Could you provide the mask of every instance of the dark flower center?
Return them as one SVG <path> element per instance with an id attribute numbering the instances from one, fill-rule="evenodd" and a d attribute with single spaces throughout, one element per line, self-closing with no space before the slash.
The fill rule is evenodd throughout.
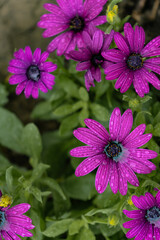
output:
<path id="1" fill-rule="evenodd" d="M 0 212 L 0 227 L 2 227 L 4 225 L 5 221 L 5 212 L 1 211 Z"/>
<path id="2" fill-rule="evenodd" d="M 141 56 L 141 55 L 134 53 L 133 53 L 128 57 L 127 62 L 127 64 L 130 69 L 135 70 L 136 70 L 142 67 L 143 65 L 143 60 Z"/>
<path id="3" fill-rule="evenodd" d="M 117 158 L 121 155 L 122 151 L 122 145 L 119 143 L 115 141 L 110 142 L 106 147 L 105 145 L 104 151 L 108 157 L 113 159 L 114 161 L 118 162 Z"/>
<path id="4" fill-rule="evenodd" d="M 100 52 L 99 54 L 93 55 L 91 61 L 92 65 L 94 65 L 96 67 L 102 64 L 104 60 L 105 59 L 101 56 Z"/>
<path id="5" fill-rule="evenodd" d="M 147 210 L 147 212 L 145 216 L 148 221 L 152 224 L 154 224 L 154 222 L 156 222 L 159 218 L 160 220 L 160 209 L 157 207 L 155 206 Z"/>
<path id="6" fill-rule="evenodd" d="M 84 19 L 78 16 L 77 16 L 71 20 L 70 23 L 70 28 L 75 32 L 79 32 L 83 29 L 85 24 L 84 23 Z"/>
<path id="7" fill-rule="evenodd" d="M 28 80 L 32 80 L 38 82 L 38 81 L 40 78 L 40 72 L 39 68 L 35 65 L 31 65 L 27 70 L 27 74 L 26 72 Z"/>

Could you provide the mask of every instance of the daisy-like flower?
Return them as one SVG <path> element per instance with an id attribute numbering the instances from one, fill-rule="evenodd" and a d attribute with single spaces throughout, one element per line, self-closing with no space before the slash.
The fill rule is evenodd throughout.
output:
<path id="1" fill-rule="evenodd" d="M 38 48 L 34 51 L 33 56 L 30 46 L 26 46 L 24 51 L 23 49 L 19 49 L 18 51 L 14 53 L 14 59 L 10 60 L 8 70 L 9 72 L 14 74 L 9 79 L 9 83 L 13 85 L 18 84 L 16 88 L 16 94 L 19 95 L 24 90 L 25 97 L 28 98 L 32 95 L 33 98 L 38 98 L 39 93 L 39 89 L 43 92 L 48 92 L 48 88 L 50 91 L 55 83 L 54 82 L 55 76 L 54 76 L 48 72 L 54 72 L 57 68 L 57 65 L 52 63 L 53 62 L 45 62 L 50 54 L 47 52 L 43 52 L 41 55 L 41 50 L 42 49 Z"/>
<path id="2" fill-rule="evenodd" d="M 111 61 L 112 65 L 108 66 L 105 71 L 107 80 L 113 80 L 118 78 L 115 85 L 116 89 L 120 88 L 120 92 L 123 93 L 127 91 L 133 82 L 134 89 L 140 97 L 144 97 L 144 93 L 145 94 L 149 93 L 149 87 L 148 82 L 152 84 L 156 89 L 160 90 L 160 81 L 153 72 L 160 74 L 160 57 L 152 58 L 155 56 L 160 55 L 160 35 L 152 40 L 144 47 L 145 39 L 145 33 L 142 27 L 136 26 L 134 31 L 132 27 L 128 22 L 124 26 L 124 31 L 125 37 L 118 32 L 114 34 L 114 40 L 118 48 L 119 49 L 111 49 L 101 54 L 107 60 Z"/>
<path id="3" fill-rule="evenodd" d="M 142 124 L 137 127 L 130 133 L 132 127 L 133 119 L 132 112 L 130 109 L 126 110 L 122 116 L 119 108 L 115 108 L 111 115 L 109 126 L 110 135 L 107 131 L 101 124 L 94 120 L 90 119 L 85 119 L 85 123 L 88 128 L 79 128 L 73 132 L 74 136 L 79 140 L 88 145 L 86 146 L 76 147 L 70 151 L 71 156 L 78 157 L 88 157 L 76 168 L 75 175 L 78 177 L 85 175 L 89 173 L 98 167 L 96 175 L 95 184 L 96 190 L 100 193 L 104 192 L 109 182 L 112 190 L 115 195 L 118 189 L 123 196 L 127 193 L 127 181 L 131 184 L 135 186 L 139 186 L 139 182 L 134 172 L 143 174 L 147 174 L 156 169 L 156 166 L 151 162 L 147 160 L 157 157 L 157 153 L 151 150 L 145 149 L 138 149 L 152 138 L 152 134 L 143 134 L 145 130 L 145 124 Z"/>
<path id="4" fill-rule="evenodd" d="M 58 5 L 52 4 L 44 4 L 44 8 L 50 12 L 49 14 L 44 14 L 38 23 L 38 27 L 46 29 L 42 36 L 46 38 L 56 36 L 49 44 L 47 50 L 49 52 L 54 52 L 57 48 L 57 55 L 61 55 L 75 49 L 76 46 L 80 47 L 84 46 L 83 38 L 82 37 L 82 33 L 85 29 L 86 32 L 91 21 L 95 26 L 100 25 L 106 22 L 106 16 L 98 16 L 102 10 L 104 5 L 108 0 L 86 0 L 83 4 L 83 0 L 56 0 Z"/>
<path id="5" fill-rule="evenodd" d="M 30 237 L 34 235 L 30 232 L 28 230 L 32 229 L 36 226 L 32 225 L 32 220 L 28 217 L 24 215 L 23 214 L 29 210 L 30 206 L 29 204 L 25 203 L 19 204 L 11 208 L 10 209 L 10 205 L 6 207 L 2 207 L 1 202 L 0 205 L 0 239 L 2 240 L 1 235 L 6 240 L 11 240 L 15 239 L 16 240 L 20 240 L 20 239 L 17 235 L 17 234 L 23 237 Z M 2 196 L 2 194 L 0 191 L 0 196 Z"/>
<path id="6" fill-rule="evenodd" d="M 127 238 L 131 238 L 135 237 L 135 240 L 159 240 L 160 238 L 160 192 L 159 190 L 155 197 L 150 193 L 149 192 L 145 193 L 145 196 L 142 196 L 138 197 L 134 195 L 132 198 L 133 204 L 139 209 L 130 211 L 127 210 L 123 210 L 123 212 L 127 217 L 132 218 L 134 219 L 123 224 L 124 229 L 125 228 L 132 228 L 127 232 L 126 236 Z"/>
<path id="7" fill-rule="evenodd" d="M 67 55 L 67 57 L 79 62 L 76 67 L 77 72 L 78 71 L 82 71 L 87 70 L 85 74 L 85 85 L 88 91 L 90 91 L 89 90 L 91 86 L 95 86 L 94 84 L 94 80 L 95 80 L 100 83 L 101 79 L 101 73 L 100 66 L 104 69 L 108 66 L 109 62 L 104 59 L 101 54 L 102 51 L 107 51 L 113 39 L 114 33 L 112 30 L 110 34 L 105 34 L 100 30 L 96 30 L 94 29 L 92 23 L 89 28 L 89 33 L 84 31 L 82 35 L 86 46 L 85 48 L 80 48 L 79 51 L 70 51 Z"/>

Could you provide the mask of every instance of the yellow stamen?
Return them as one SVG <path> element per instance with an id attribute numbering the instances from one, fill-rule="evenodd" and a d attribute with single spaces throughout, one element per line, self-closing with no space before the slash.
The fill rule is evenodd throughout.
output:
<path id="1" fill-rule="evenodd" d="M 108 5 L 107 12 L 107 19 L 109 23 L 113 23 L 113 22 L 116 17 L 118 13 L 118 5 L 116 5 L 112 8 L 114 9 L 110 9 L 110 8 Z"/>
<path id="2" fill-rule="evenodd" d="M 7 206 L 11 205 L 12 201 L 12 198 L 11 197 L 7 195 L 3 195 L 0 199 L 0 207 L 9 207 Z"/>
<path id="3" fill-rule="evenodd" d="M 134 205 L 132 201 L 132 196 L 130 196 L 127 200 L 128 204 L 131 206 L 133 206 Z"/>
<path id="4" fill-rule="evenodd" d="M 108 217 L 108 222 L 110 226 L 116 226 L 118 224 L 118 220 L 117 216 L 113 215 Z"/>

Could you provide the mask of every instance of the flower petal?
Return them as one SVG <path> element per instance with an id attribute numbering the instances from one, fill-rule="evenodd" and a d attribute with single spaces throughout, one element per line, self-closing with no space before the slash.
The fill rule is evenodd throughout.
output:
<path id="1" fill-rule="evenodd" d="M 142 159 L 151 159 L 156 158 L 158 154 L 154 151 L 147 149 L 129 149 L 129 151 L 133 157 Z"/>
<path id="2" fill-rule="evenodd" d="M 130 132 L 132 127 L 133 122 L 133 118 L 132 111 L 129 109 L 127 109 L 122 116 L 121 119 L 120 129 L 118 137 L 118 141 L 121 142 L 127 137 Z"/>
<path id="3" fill-rule="evenodd" d="M 26 74 L 26 68 L 20 68 L 9 66 L 8 67 L 8 72 L 16 74 Z"/>
<path id="4" fill-rule="evenodd" d="M 132 238 L 136 236 L 139 232 L 140 230 L 141 232 L 141 228 L 142 230 L 145 224 L 145 221 L 141 221 L 143 222 L 139 224 L 134 228 L 133 228 L 127 232 L 126 237 L 128 238 Z"/>
<path id="5" fill-rule="evenodd" d="M 147 174 L 152 172 L 152 169 L 151 169 L 140 161 L 136 160 L 137 159 L 133 159 L 130 157 L 126 158 L 128 159 L 128 162 L 127 163 L 134 172 L 141 174 Z"/>
<path id="6" fill-rule="evenodd" d="M 142 124 L 138 126 L 122 141 L 122 143 L 125 147 L 125 143 L 126 144 L 131 141 L 132 141 L 139 136 L 141 136 L 145 131 L 146 125 L 144 124 Z"/>
<path id="7" fill-rule="evenodd" d="M 120 92 L 123 93 L 127 91 L 130 87 L 133 81 L 134 76 L 132 71 L 129 71 L 129 74 L 127 74 L 127 79 L 126 77 L 124 81 L 124 78 L 122 84 L 120 88 Z"/>
<path id="8" fill-rule="evenodd" d="M 19 74 L 17 75 L 12 75 L 9 79 L 9 84 L 13 85 L 24 81 L 27 81 L 27 79 L 26 75 Z"/>
<path id="9" fill-rule="evenodd" d="M 17 68 L 22 68 L 26 70 L 28 66 L 29 65 L 24 62 L 24 61 L 17 59 L 12 59 L 11 61 L 10 59 L 9 66 Z"/>
<path id="10" fill-rule="evenodd" d="M 102 50 L 102 51 L 106 52 L 104 51 L 108 50 L 108 48 L 109 48 L 114 36 L 114 32 L 115 34 L 114 30 L 111 30 L 110 34 L 105 34 L 104 36 L 104 40 Z"/>
<path id="11" fill-rule="evenodd" d="M 84 121 L 87 127 L 95 134 L 103 140 L 107 142 L 108 141 L 111 139 L 108 132 L 103 125 L 102 125 L 98 122 L 94 120 L 90 119 L 85 119 Z"/>
<path id="12" fill-rule="evenodd" d="M 100 154 L 92 157 L 87 158 L 81 162 L 79 166 L 76 168 L 75 175 L 78 177 L 86 175 L 91 172 L 96 168 L 104 161 L 105 161 L 106 155 L 104 154 Z"/>
<path id="13" fill-rule="evenodd" d="M 130 50 L 127 42 L 124 36 L 118 32 L 117 31 L 114 35 L 114 40 L 117 46 L 120 50 L 128 55 L 130 54 Z"/>
<path id="14" fill-rule="evenodd" d="M 79 71 L 83 71 L 89 69 L 91 66 L 91 62 L 89 61 L 85 61 L 83 62 L 79 62 L 76 66 L 76 70 Z"/>
<path id="15" fill-rule="evenodd" d="M 81 147 L 77 147 L 73 149 L 70 151 L 70 155 L 74 157 L 87 157 L 96 155 L 103 152 L 104 149 L 103 148 L 99 148 L 98 146 L 98 148 L 89 146 L 79 146 Z"/>
<path id="16" fill-rule="evenodd" d="M 145 57 L 149 55 L 146 55 L 153 51 L 156 50 L 158 50 L 158 48 L 160 45 L 160 36 L 157 37 L 153 39 L 145 46 L 141 52 L 141 54 L 144 58 Z"/>
<path id="17" fill-rule="evenodd" d="M 113 64 L 107 67 L 104 72 L 105 72 L 106 76 L 106 79 L 109 80 L 113 80 L 120 76 L 121 73 L 125 71 L 126 71 L 127 68 L 126 67 L 125 63 L 121 62 L 123 63 L 119 63 Z"/>
<path id="18" fill-rule="evenodd" d="M 24 228 L 20 226 L 18 226 L 14 224 L 10 224 L 10 227 L 12 231 L 19 235 L 23 237 L 32 237 L 33 235 L 33 234 Z"/>
<path id="19" fill-rule="evenodd" d="M 129 211 L 127 210 L 123 210 L 123 213 L 129 218 L 137 219 L 142 218 L 145 216 L 146 212 L 143 210 L 133 210 Z"/>
<path id="20" fill-rule="evenodd" d="M 123 222 L 123 227 L 126 228 L 133 228 L 140 224 L 142 221 L 142 219 L 140 218 L 135 219 L 124 223 Z"/>
<path id="21" fill-rule="evenodd" d="M 126 38 L 128 42 L 128 44 L 130 48 L 131 52 L 134 52 L 134 36 L 135 34 L 133 29 L 130 23 L 125 23 L 124 28 L 124 33 Z"/>
<path id="22" fill-rule="evenodd" d="M 16 94 L 19 95 L 21 94 L 25 87 L 27 83 L 27 79 L 26 81 L 24 81 L 17 85 L 16 90 Z"/>
<path id="23" fill-rule="evenodd" d="M 92 50 L 93 54 L 98 54 L 102 47 L 103 43 L 103 36 L 102 31 L 98 30 L 96 31 L 95 32 L 93 36 L 92 45 Z"/>
<path id="24" fill-rule="evenodd" d="M 160 66 L 156 65 L 158 64 L 148 63 L 144 62 L 145 69 L 146 68 L 152 71 L 153 71 L 158 74 L 160 74 Z"/>
<path id="25" fill-rule="evenodd" d="M 107 22 L 106 16 L 104 15 L 100 16 L 99 16 L 92 20 L 93 25 L 96 26 L 103 24 Z"/>
<path id="26" fill-rule="evenodd" d="M 156 205 L 156 201 L 152 194 L 148 192 L 145 193 L 145 198 L 147 203 L 150 208 L 151 208 Z"/>
<path id="27" fill-rule="evenodd" d="M 108 183 L 110 176 L 110 163 L 111 163 L 109 159 L 105 159 L 107 160 L 102 164 L 99 167 L 97 171 L 95 181 L 95 185 L 97 192 L 101 194 L 102 193 L 104 192 L 108 184 Z"/>
<path id="28" fill-rule="evenodd" d="M 160 90 L 160 81 L 156 76 L 154 73 L 148 71 L 148 69 L 144 68 L 143 67 L 141 71 L 143 75 L 143 76 L 146 80 L 147 81 L 153 85 L 156 89 Z"/>
<path id="29" fill-rule="evenodd" d="M 32 52 L 30 47 L 28 46 L 26 46 L 25 49 L 25 56 L 29 63 L 32 63 Z"/>
<path id="30" fill-rule="evenodd" d="M 126 54 L 121 51 L 118 49 L 110 49 L 108 50 L 107 50 L 101 53 L 102 55 L 105 59 L 113 62 L 116 63 L 124 61 L 125 62 L 127 58 Z"/>
<path id="31" fill-rule="evenodd" d="M 124 173 L 121 169 L 121 167 L 120 169 L 118 165 L 118 172 L 119 180 L 118 178 L 119 186 L 119 191 L 122 195 L 126 195 L 127 193 L 128 188 L 127 184 L 127 180 Z"/>
<path id="32" fill-rule="evenodd" d="M 86 61 L 91 59 L 91 52 L 86 48 L 87 49 L 82 49 L 78 51 L 71 51 L 66 55 L 71 59 L 72 59 L 76 61 Z"/>
<path id="33" fill-rule="evenodd" d="M 149 228 L 150 223 L 148 222 L 145 223 L 145 224 L 138 233 L 135 238 L 135 240 L 143 240 L 146 235 L 147 235 Z"/>
<path id="34" fill-rule="evenodd" d="M 38 48 L 34 51 L 33 56 L 33 62 L 37 64 L 39 64 L 39 62 L 41 58 L 41 50 L 42 49 Z"/>
<path id="35" fill-rule="evenodd" d="M 54 36 L 62 32 L 68 28 L 68 25 L 63 25 L 55 24 L 51 27 L 49 27 L 42 33 L 44 34 L 42 34 L 44 38 L 46 38 Z"/>
<path id="36" fill-rule="evenodd" d="M 111 173 L 110 174 L 110 181 L 109 179 L 111 189 L 114 194 L 116 194 L 119 188 L 118 176 L 117 163 L 113 161 L 112 161 L 110 169 Z"/>
<path id="37" fill-rule="evenodd" d="M 39 64 L 41 64 L 41 63 L 46 61 L 49 56 L 49 53 L 47 52 L 43 52 L 40 58 Z"/>
<path id="38" fill-rule="evenodd" d="M 16 215 L 20 215 L 28 211 L 30 208 L 31 207 L 30 204 L 24 203 L 20 203 L 22 204 L 14 205 L 16 206 L 9 208 L 7 211 L 7 215 L 8 213 L 11 214 Z"/>
<path id="39" fill-rule="evenodd" d="M 57 50 L 57 55 L 60 56 L 63 54 L 64 54 L 64 53 L 67 49 L 69 45 L 72 40 L 73 36 L 73 32 L 69 31 L 70 32 L 66 32 L 63 36 L 59 42 Z"/>
<path id="40" fill-rule="evenodd" d="M 131 71 L 127 70 L 123 72 L 122 72 L 118 78 L 116 82 L 115 87 L 117 89 L 121 87 L 123 83 L 124 86 L 126 82 L 126 80 L 127 80 L 130 73 L 130 72 Z"/>
<path id="41" fill-rule="evenodd" d="M 118 136 L 120 127 L 121 119 L 121 113 L 119 108 L 115 108 L 112 113 L 110 118 L 109 127 L 110 135 L 112 139 L 112 140 L 116 140 Z"/>
<path id="42" fill-rule="evenodd" d="M 145 33 L 143 28 L 138 26 L 135 27 L 134 42 L 134 50 L 136 53 L 140 53 L 144 45 L 145 41 Z"/>
<path id="43" fill-rule="evenodd" d="M 101 71 L 99 67 L 93 67 L 90 69 L 93 77 L 97 82 L 100 82 L 101 80 Z"/>
<path id="44" fill-rule="evenodd" d="M 93 86 L 95 86 L 93 77 L 92 76 L 91 72 L 92 71 L 88 70 L 85 75 L 85 85 L 88 92 L 91 86 L 95 87 Z"/>
<path id="45" fill-rule="evenodd" d="M 140 147 L 147 143 L 152 137 L 152 134 L 146 134 L 139 136 L 135 138 L 131 141 L 125 144 L 125 147 L 130 148 L 135 148 Z"/>
<path id="46" fill-rule="evenodd" d="M 133 171 L 128 165 L 127 163 L 121 163 L 123 164 L 119 164 L 119 166 L 124 173 L 125 177 L 129 183 L 135 186 L 139 186 L 139 182 L 137 177 Z"/>
<path id="47" fill-rule="evenodd" d="M 59 42 L 63 37 L 65 34 L 66 33 L 62 33 L 62 34 L 54 38 L 49 44 L 47 48 L 47 51 L 50 53 L 56 50 L 58 46 Z"/>
<path id="48" fill-rule="evenodd" d="M 105 147 L 105 146 L 107 142 L 108 141 L 105 141 L 100 138 L 93 133 L 92 132 L 92 131 L 86 128 L 78 128 L 76 131 L 75 129 L 73 133 L 75 137 L 79 140 L 84 143 L 92 146 L 96 146 Z"/>
<path id="49" fill-rule="evenodd" d="M 31 80 L 27 81 L 27 82 L 24 92 L 26 98 L 29 98 L 32 92 L 32 89 L 34 85 L 34 82 Z"/>
<path id="50" fill-rule="evenodd" d="M 135 206 L 140 209 L 144 210 L 149 209 L 145 207 L 147 207 L 146 204 L 144 206 L 143 203 L 144 205 L 143 201 L 140 200 L 140 197 L 138 197 L 135 195 L 132 196 L 132 201 Z"/>

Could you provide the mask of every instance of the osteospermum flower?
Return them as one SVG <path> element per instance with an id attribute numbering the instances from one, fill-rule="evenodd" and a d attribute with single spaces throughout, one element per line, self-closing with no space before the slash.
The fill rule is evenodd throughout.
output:
<path id="1" fill-rule="evenodd" d="M 131 238 L 135 237 L 135 240 L 143 240 L 141 239 L 150 240 L 159 240 L 160 238 L 160 192 L 159 190 L 155 197 L 150 193 L 149 192 L 145 193 L 145 196 L 142 196 L 138 197 L 134 195 L 132 198 L 133 204 L 139 209 L 130 211 L 126 210 L 123 210 L 123 212 L 127 217 L 132 218 L 134 219 L 123 224 L 124 229 L 125 228 L 132 228 L 127 232 L 126 236 L 127 238 Z"/>
<path id="2" fill-rule="evenodd" d="M 7 207 L 3 207 L 0 202 L 0 239 L 2 239 L 1 236 L 6 240 L 11 240 L 15 239 L 16 240 L 20 240 L 20 238 L 16 235 L 19 235 L 23 237 L 30 237 L 34 235 L 30 232 L 28 230 L 32 229 L 36 226 L 32 225 L 32 220 L 28 217 L 24 215 L 23 214 L 28 211 L 28 210 L 30 207 L 30 205 L 26 203 L 19 204 L 11 208 L 9 204 Z M 0 196 L 2 196 L 1 192 L 0 191 Z M 4 203 L 4 199 L 3 197 L 3 201 Z M 8 203 L 6 202 L 5 202 L 6 204 Z"/>
<path id="3" fill-rule="evenodd" d="M 85 48 L 80 48 L 79 51 L 70 51 L 67 55 L 67 57 L 79 62 L 76 67 L 77 72 L 78 71 L 82 71 L 86 70 L 85 77 L 85 85 L 88 91 L 90 91 L 89 90 L 91 86 L 95 86 L 94 84 L 94 80 L 95 80 L 100 83 L 101 79 L 101 73 L 100 66 L 104 69 L 107 67 L 109 62 L 104 59 L 101 54 L 102 51 L 107 51 L 113 39 L 114 33 L 112 30 L 110 34 L 104 34 L 102 31 L 98 30 L 94 30 L 92 23 L 89 28 L 89 33 L 84 31 L 82 35 L 86 46 Z"/>
<path id="4" fill-rule="evenodd" d="M 55 77 L 51 74 L 48 72 L 52 72 L 57 69 L 57 65 L 52 63 L 53 62 L 45 62 L 49 55 L 49 53 L 44 51 L 41 55 L 41 49 L 37 48 L 32 55 L 31 47 L 27 46 L 26 46 L 24 51 L 23 49 L 19 49 L 18 51 L 14 53 L 14 59 L 12 59 L 9 63 L 8 71 L 14 74 L 9 79 L 9 83 L 12 84 L 19 84 L 16 88 L 16 94 L 19 95 L 24 89 L 25 98 L 29 98 L 31 94 L 33 98 L 38 98 L 39 93 L 39 89 L 43 92 L 48 92 L 48 88 L 50 91 L 55 83 L 54 82 Z"/>
<path id="5" fill-rule="evenodd" d="M 151 150 L 145 149 L 138 149 L 150 140 L 153 134 L 143 134 L 145 130 L 145 124 L 142 124 L 137 127 L 130 133 L 132 127 L 133 119 L 132 112 L 130 109 L 126 110 L 122 116 L 119 108 L 115 108 L 112 114 L 110 120 L 109 127 L 110 135 L 107 131 L 101 124 L 94 120 L 90 119 L 86 119 L 85 123 L 88 128 L 79 128 L 73 132 L 74 136 L 79 140 L 88 145 L 86 146 L 76 147 L 70 151 L 71 156 L 78 157 L 88 157 L 76 168 L 75 175 L 78 177 L 85 175 L 89 173 L 98 167 L 96 175 L 95 184 L 96 190 L 100 193 L 104 192 L 109 182 L 112 190 L 116 195 L 118 189 L 123 196 L 127 193 L 127 181 L 131 184 L 135 186 L 139 186 L 139 182 L 134 172 L 143 174 L 147 174 L 156 169 L 156 167 L 153 163 L 147 160 L 157 157 L 157 153 Z"/>
<path id="6" fill-rule="evenodd" d="M 54 52 L 57 48 L 57 55 L 61 55 L 75 49 L 76 46 L 81 47 L 84 45 L 82 36 L 82 32 L 88 30 L 88 27 L 91 22 L 96 26 L 102 24 L 106 22 L 106 16 L 98 16 L 107 0 L 86 0 L 83 4 L 83 0 L 56 0 L 58 5 L 52 4 L 44 4 L 44 8 L 50 12 L 52 12 L 48 14 L 44 14 L 38 24 L 39 28 L 46 28 L 42 36 L 46 38 L 51 37 L 59 35 L 53 39 L 50 43 L 47 49 L 48 52 Z"/>
<path id="7" fill-rule="evenodd" d="M 125 37 L 118 32 L 114 34 L 114 39 L 118 49 L 111 49 L 101 54 L 107 60 L 111 61 L 112 65 L 108 66 L 105 71 L 107 80 L 112 80 L 118 78 L 115 85 L 116 89 L 120 88 L 120 92 L 123 93 L 127 91 L 133 82 L 134 89 L 140 97 L 144 97 L 144 93 L 145 94 L 149 93 L 149 87 L 148 82 L 152 84 L 156 89 L 160 90 L 160 81 L 152 71 L 156 73 L 160 74 L 160 57 L 152 58 L 155 56 L 160 55 L 160 35 L 152 40 L 144 47 L 145 39 L 145 33 L 142 27 L 136 26 L 134 31 L 132 27 L 128 22 L 124 26 L 124 31 Z"/>

